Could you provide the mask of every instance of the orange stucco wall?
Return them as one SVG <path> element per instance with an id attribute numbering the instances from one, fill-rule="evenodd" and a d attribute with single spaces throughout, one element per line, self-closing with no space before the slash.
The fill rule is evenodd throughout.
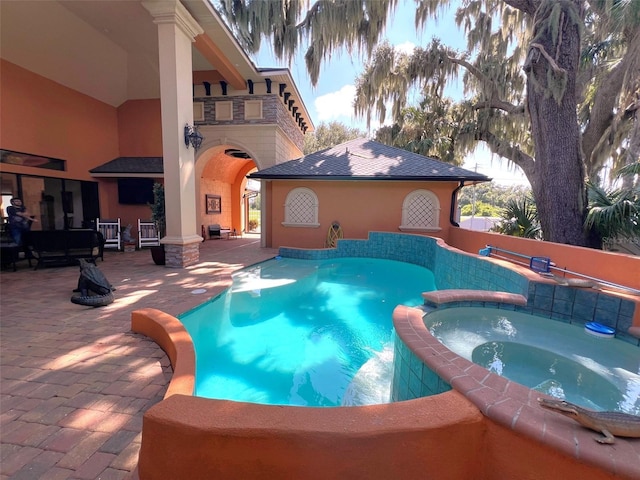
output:
<path id="1" fill-rule="evenodd" d="M 573 456 L 565 454 L 546 444 L 536 435 L 528 435 L 505 428 L 482 414 L 474 404 L 455 390 L 438 395 L 389 404 L 358 407 L 312 408 L 263 405 L 193 397 L 194 354 L 189 335 L 176 318 L 154 309 L 145 309 L 132 312 L 131 322 L 132 330 L 152 337 L 167 353 L 175 372 L 164 400 L 151 408 L 144 414 L 141 446 L 137 473 L 141 480 L 175 478 L 206 479 L 263 479 L 286 478 L 323 479 L 329 478 L 406 479 L 496 480 L 522 478 L 537 480 L 576 478 L 595 480 L 630 477 L 604 470 Z"/>
<path id="2" fill-rule="evenodd" d="M 98 179 L 91 176 L 88 171 L 119 156 L 162 156 L 162 149 L 159 104 L 158 100 L 127 102 L 117 109 L 24 69 L 1 59 L 0 106 L 0 148 L 66 160 L 66 171 L 59 171 L 2 164 L 2 171 L 51 177 L 99 182 L 100 215 L 104 218 L 121 218 L 122 225 L 133 224 L 134 235 L 138 218 L 149 219 L 150 211 L 146 205 L 132 206 L 119 204 L 116 179 Z"/>
<path id="3" fill-rule="evenodd" d="M 529 256 L 540 256 L 550 258 L 558 267 L 640 290 L 640 257 L 548 242 L 532 240 L 486 232 L 478 232 L 454 227 L 450 229 L 447 243 L 452 246 L 468 252 L 476 253 L 487 245 L 490 245 Z"/>
<path id="4" fill-rule="evenodd" d="M 161 110 L 160 99 L 150 99 L 148 100 L 129 100 L 118 107 L 118 128 L 120 156 L 163 157 Z"/>
<path id="5" fill-rule="evenodd" d="M 334 221 L 339 221 L 343 229 L 345 238 L 366 239 L 369 231 L 381 231 L 398 232 L 402 221 L 402 207 L 405 197 L 411 192 L 418 189 L 430 190 L 438 197 L 440 204 L 439 231 L 429 232 L 432 236 L 446 238 L 450 228 L 449 220 L 451 200 L 451 193 L 457 186 L 457 182 L 406 182 L 384 181 L 369 182 L 364 181 L 273 181 L 266 196 L 272 216 L 270 224 L 271 230 L 267 245 L 275 248 L 283 246 L 306 248 L 324 248 L 328 230 Z M 318 198 L 319 206 L 318 212 L 319 228 L 286 227 L 282 225 L 285 213 L 284 207 L 287 195 L 293 188 L 306 187 L 314 191 Z"/>
<path id="6" fill-rule="evenodd" d="M 118 138 L 117 113 L 115 108 L 24 69 L 4 60 L 0 60 L 0 146 L 4 149 L 67 160 L 67 171 L 63 172 L 29 167 L 2 165 L 3 171 L 84 180 L 91 180 L 88 170 L 104 163 L 118 156 Z"/>

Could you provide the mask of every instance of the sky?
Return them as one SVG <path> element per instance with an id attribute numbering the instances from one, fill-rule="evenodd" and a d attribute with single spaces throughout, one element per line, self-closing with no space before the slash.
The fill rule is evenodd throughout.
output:
<path id="1" fill-rule="evenodd" d="M 352 103 L 355 93 L 355 80 L 364 68 L 365 61 L 356 54 L 350 55 L 345 51 L 334 53 L 329 61 L 323 62 L 317 86 L 313 87 L 307 73 L 302 51 L 290 66 L 283 61 L 277 60 L 271 51 L 268 42 L 263 42 L 263 48 L 254 58 L 255 65 L 262 68 L 275 67 L 288 67 L 315 126 L 334 121 L 367 131 L 365 119 L 354 118 Z M 441 13 L 437 22 L 431 21 L 419 33 L 414 26 L 415 8 L 412 0 L 399 0 L 395 13 L 388 23 L 385 37 L 392 46 L 410 51 L 414 46 L 425 46 L 435 37 L 451 47 L 461 50 L 465 50 L 466 40 L 463 32 L 455 26 L 453 9 Z M 489 176 L 497 183 L 504 185 L 528 184 L 526 178 L 517 167 L 511 166 L 497 158 L 493 158 L 488 149 L 482 146 L 466 158 L 463 167 Z M 462 87 L 460 83 L 446 91 L 447 95 L 457 99 L 462 97 Z"/>

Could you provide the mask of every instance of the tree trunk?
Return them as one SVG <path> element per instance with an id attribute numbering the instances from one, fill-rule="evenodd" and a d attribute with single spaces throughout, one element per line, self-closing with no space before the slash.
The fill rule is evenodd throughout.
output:
<path id="1" fill-rule="evenodd" d="M 586 212 L 586 192 L 583 161 L 577 115 L 576 78 L 579 66 L 580 48 L 580 32 L 576 21 L 583 17 L 580 0 L 562 0 L 558 2 L 547 2 L 536 13 L 534 36 L 525 67 L 527 78 L 527 102 L 531 120 L 532 135 L 535 148 L 535 171 L 532 187 L 545 240 L 572 245 L 587 245 L 587 239 L 583 229 L 583 223 Z M 562 8 L 562 13 L 552 15 L 552 8 Z"/>

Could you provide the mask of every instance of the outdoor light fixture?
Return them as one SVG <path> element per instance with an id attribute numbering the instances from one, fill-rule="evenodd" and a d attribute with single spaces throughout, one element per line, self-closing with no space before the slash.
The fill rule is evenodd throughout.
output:
<path id="1" fill-rule="evenodd" d="M 191 126 L 187 123 L 184 128 L 184 134 L 185 144 L 188 148 L 190 144 L 197 151 L 200 147 L 202 143 L 203 139 L 202 133 L 201 135 L 196 126 Z"/>

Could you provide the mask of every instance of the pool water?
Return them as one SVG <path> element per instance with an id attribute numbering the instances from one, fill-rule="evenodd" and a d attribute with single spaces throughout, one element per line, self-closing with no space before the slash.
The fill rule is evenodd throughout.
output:
<path id="1" fill-rule="evenodd" d="M 471 307 L 460 307 L 433 312 L 424 317 L 425 323 L 431 334 L 455 353 L 497 374 L 528 387 L 558 398 L 592 409 L 616 411 L 640 415 L 640 348 L 617 339 L 597 337 L 586 333 L 582 327 L 519 312 L 491 308 Z"/>
<path id="2" fill-rule="evenodd" d="M 392 311 L 399 304 L 417 306 L 423 303 L 421 293 L 436 289 L 432 271 L 413 264 L 374 258 L 345 258 L 320 261 L 277 258 L 241 271 L 234 275 L 232 287 L 216 298 L 179 317 L 192 337 L 196 353 L 196 383 L 194 395 L 203 397 L 277 405 L 332 406 L 388 402 L 393 345 Z"/>

